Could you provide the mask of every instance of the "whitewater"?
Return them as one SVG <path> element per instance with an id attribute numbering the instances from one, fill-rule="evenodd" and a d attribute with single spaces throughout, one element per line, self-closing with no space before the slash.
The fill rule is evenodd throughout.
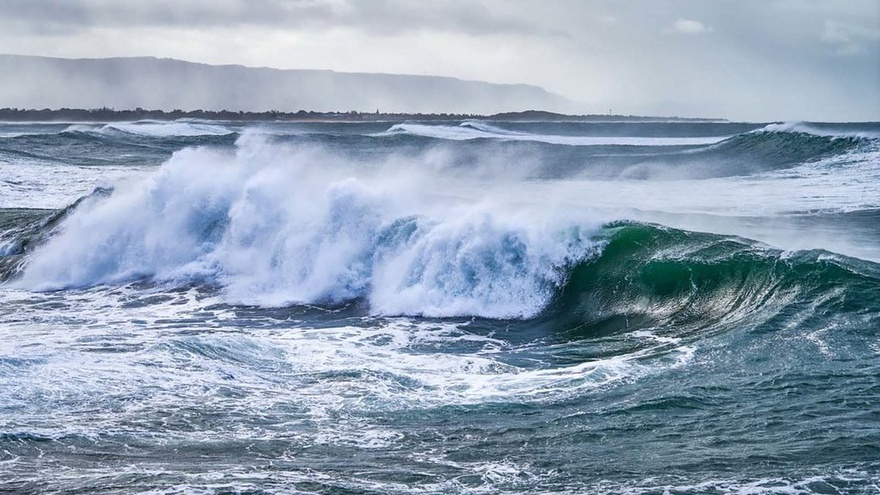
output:
<path id="1" fill-rule="evenodd" d="M 228 122 L 184 120 L 113 123 L 0 123 L 0 493 L 878 493 L 880 479 L 880 123 L 578 122 Z"/>

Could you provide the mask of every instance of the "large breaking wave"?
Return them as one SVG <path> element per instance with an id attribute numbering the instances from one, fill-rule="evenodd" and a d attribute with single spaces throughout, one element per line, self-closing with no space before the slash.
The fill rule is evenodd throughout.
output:
<path id="1" fill-rule="evenodd" d="M 95 198 L 80 205 L 46 245 L 31 255 L 19 284 L 39 290 L 119 283 L 142 279 L 161 281 L 204 281 L 222 286 L 231 301 L 270 306 L 367 298 L 374 312 L 386 314 L 418 314 L 438 316 L 473 314 L 494 317 L 529 317 L 539 312 L 564 278 L 564 267 L 589 255 L 595 247 L 586 228 L 561 228 L 547 224 L 535 227 L 484 205 L 438 206 L 436 197 L 426 197 L 420 177 L 390 179 L 381 173 L 362 178 L 353 178 L 327 164 L 323 173 L 317 170 L 330 155 L 299 152 L 286 156 L 259 140 L 242 144 L 234 156 L 197 149 L 181 151 L 148 180 L 106 198 Z"/>
<path id="2" fill-rule="evenodd" d="M 91 196 L 48 220 L 43 220 L 5 250 L 19 258 L 5 262 L 4 278 L 16 276 L 15 285 L 31 289 L 49 290 L 144 281 L 175 284 L 197 283 L 220 287 L 229 302 L 267 306 L 365 301 L 371 313 L 391 315 L 478 316 L 493 318 L 529 318 L 551 313 L 582 321 L 605 318 L 611 326 L 635 317 L 688 319 L 729 318 L 737 313 L 824 297 L 835 291 L 856 291 L 852 298 L 879 288 L 874 266 L 819 251 L 792 256 L 753 243 L 638 223 L 615 223 L 616 217 L 585 210 L 532 208 L 537 200 L 516 208 L 516 186 L 499 181 L 456 181 L 445 176 L 449 171 L 406 168 L 391 163 L 366 165 L 316 148 L 287 147 L 267 142 L 264 136 L 245 134 L 234 151 L 189 148 L 179 152 L 146 180 Z M 762 147 L 775 131 L 735 137 L 728 146 Z M 815 147 L 838 146 L 825 138 L 817 143 L 785 134 Z"/>

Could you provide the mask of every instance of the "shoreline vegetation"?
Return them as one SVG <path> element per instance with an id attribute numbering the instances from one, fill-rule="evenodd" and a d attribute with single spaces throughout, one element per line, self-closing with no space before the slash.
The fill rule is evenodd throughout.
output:
<path id="1" fill-rule="evenodd" d="M 410 120 L 427 121 L 440 121 L 478 119 L 494 121 L 521 122 L 537 121 L 548 122 L 726 122 L 726 119 L 641 116 L 601 114 L 571 115 L 535 110 L 501 113 L 489 115 L 453 113 L 392 113 L 351 111 L 345 112 L 318 112 L 301 110 L 297 112 L 266 111 L 192 110 L 148 110 L 141 108 L 130 110 L 118 110 L 107 107 L 94 109 L 49 108 L 37 109 L 0 108 L 0 121 L 11 122 L 114 122 L 147 120 L 170 121 L 185 119 L 217 121 L 241 121 L 336 122 L 373 122 Z"/>

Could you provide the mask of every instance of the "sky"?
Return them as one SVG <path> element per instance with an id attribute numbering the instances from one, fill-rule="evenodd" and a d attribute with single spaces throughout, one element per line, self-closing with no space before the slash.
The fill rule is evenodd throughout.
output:
<path id="1" fill-rule="evenodd" d="M 725 118 L 750 121 L 797 120 L 826 121 L 880 121 L 880 0 L 263 0 L 0 0 L 0 53 L 80 58 L 155 56 L 214 64 L 237 64 L 260 67 L 438 75 L 498 83 L 525 83 L 537 85 L 578 102 L 576 112 Z"/>

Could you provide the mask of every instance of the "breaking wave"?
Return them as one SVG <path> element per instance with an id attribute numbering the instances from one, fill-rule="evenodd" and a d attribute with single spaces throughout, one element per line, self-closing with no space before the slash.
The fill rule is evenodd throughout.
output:
<path id="1" fill-rule="evenodd" d="M 40 291 L 139 281 L 178 284 L 202 283 L 220 288 L 230 303 L 278 306 L 364 301 L 374 315 L 471 316 L 505 319 L 554 315 L 571 320 L 571 325 L 597 318 L 612 326 L 638 318 L 701 322 L 813 300 L 837 304 L 868 304 L 880 288 L 876 265 L 817 251 L 788 254 L 746 240 L 570 213 L 565 216 L 514 210 L 492 203 L 490 190 L 479 200 L 437 195 L 427 185 L 437 178 L 424 172 L 392 178 L 382 171 L 354 176 L 330 154 L 269 146 L 261 137 L 244 136 L 234 156 L 205 149 L 183 149 L 145 181 L 112 192 L 100 191 L 42 223 L 14 253 L 19 261 L 6 263 L 6 278 L 15 277 L 14 285 Z"/>
<path id="2" fill-rule="evenodd" d="M 466 121 L 457 126 L 408 123 L 396 124 L 377 136 L 392 136 L 405 135 L 444 140 L 458 141 L 480 139 L 492 139 L 510 141 L 527 141 L 559 145 L 580 146 L 687 146 L 711 144 L 721 141 L 725 137 L 643 137 L 621 136 L 573 136 L 538 134 L 507 130 L 479 121 Z"/>

